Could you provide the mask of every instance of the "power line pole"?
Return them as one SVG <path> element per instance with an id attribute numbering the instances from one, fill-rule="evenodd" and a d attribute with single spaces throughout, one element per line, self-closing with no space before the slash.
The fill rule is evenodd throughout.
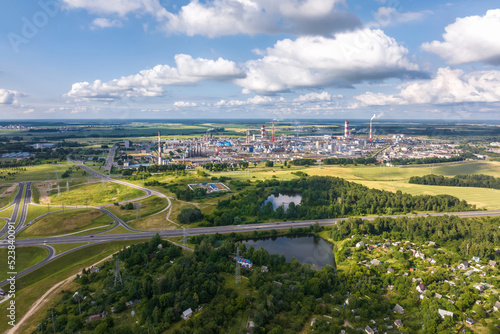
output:
<path id="1" fill-rule="evenodd" d="M 240 264 L 237 259 L 236 261 L 235 274 L 235 284 L 237 285 L 241 284 L 241 269 Z M 237 258 L 239 257 L 239 246 L 237 249 Z"/>
<path id="2" fill-rule="evenodd" d="M 53 312 L 53 308 L 51 311 L 52 317 L 53 329 L 54 333 L 56 333 L 55 326 L 54 317 Z"/>
<path id="3" fill-rule="evenodd" d="M 117 255 L 115 258 L 115 276 L 114 285 L 115 287 L 119 280 L 120 284 L 123 284 L 119 268 L 119 260 Z"/>
<path id="4" fill-rule="evenodd" d="M 186 250 L 187 247 L 187 231 L 185 227 L 183 227 L 183 245 Z"/>

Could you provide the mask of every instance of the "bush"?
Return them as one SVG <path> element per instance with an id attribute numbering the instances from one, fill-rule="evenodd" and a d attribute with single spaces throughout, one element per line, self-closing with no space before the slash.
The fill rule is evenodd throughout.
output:
<path id="1" fill-rule="evenodd" d="M 198 208 L 197 208 L 186 207 L 182 208 L 181 212 L 177 217 L 178 221 L 183 224 L 189 224 L 203 218 L 203 214 L 202 214 L 200 209 Z"/>

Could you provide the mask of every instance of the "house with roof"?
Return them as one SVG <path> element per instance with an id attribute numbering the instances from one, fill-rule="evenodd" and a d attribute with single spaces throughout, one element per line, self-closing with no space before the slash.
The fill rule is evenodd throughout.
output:
<path id="1" fill-rule="evenodd" d="M 438 312 L 441 318 L 443 319 L 446 317 L 444 316 L 449 316 L 453 318 L 453 312 L 447 311 L 442 309 L 438 309 Z"/>
<path id="2" fill-rule="evenodd" d="M 397 305 L 393 308 L 393 312 L 401 314 L 404 314 L 404 308 L 402 307 L 398 304 L 395 304 Z"/>
<path id="3" fill-rule="evenodd" d="M 481 284 L 476 284 L 472 286 L 480 292 L 483 292 L 485 290 L 485 286 Z"/>
<path id="4" fill-rule="evenodd" d="M 92 322 L 92 321 L 101 319 L 101 314 L 94 314 L 96 315 L 92 315 L 87 318 L 87 322 Z"/>
<path id="5" fill-rule="evenodd" d="M 464 263 L 460 263 L 458 266 L 458 269 L 463 270 L 467 269 L 468 267 L 469 269 L 469 265 L 468 262 L 462 262 Z"/>
<path id="6" fill-rule="evenodd" d="M 381 263 L 378 259 L 374 259 L 369 262 L 374 265 L 379 265 Z"/>
<path id="7" fill-rule="evenodd" d="M 253 262 L 251 260 L 240 257 L 233 256 L 233 261 L 237 261 L 236 262 L 241 264 L 242 267 L 247 268 L 251 268 L 253 266 Z"/>
<path id="8" fill-rule="evenodd" d="M 419 293 L 423 293 L 427 290 L 426 286 L 422 283 L 420 284 L 416 287 L 416 289 Z"/>
<path id="9" fill-rule="evenodd" d="M 366 326 L 365 329 L 364 329 L 367 334 L 375 334 L 375 332 L 370 326 Z"/>
<path id="10" fill-rule="evenodd" d="M 494 305 L 493 307 L 494 311 L 499 311 L 500 309 L 500 301 L 497 301 Z"/>
<path id="11" fill-rule="evenodd" d="M 403 327 L 403 324 L 401 320 L 400 319 L 396 319 L 398 320 L 394 321 L 394 323 L 397 327 L 398 328 Z"/>
<path id="12" fill-rule="evenodd" d="M 182 315 L 181 314 L 182 319 L 187 320 L 192 316 L 193 312 L 191 308 L 189 308 L 185 310 Z"/>
<path id="13" fill-rule="evenodd" d="M 474 257 L 476 256 L 472 257 L 472 260 L 476 262 L 476 263 L 480 262 L 480 258 L 478 257 Z"/>
<path id="14" fill-rule="evenodd" d="M 492 260 L 489 261 L 489 266 L 494 267 L 497 265 L 497 262 Z"/>
<path id="15" fill-rule="evenodd" d="M 387 272 L 389 274 L 394 272 L 394 269 L 390 267 L 388 267 Z"/>

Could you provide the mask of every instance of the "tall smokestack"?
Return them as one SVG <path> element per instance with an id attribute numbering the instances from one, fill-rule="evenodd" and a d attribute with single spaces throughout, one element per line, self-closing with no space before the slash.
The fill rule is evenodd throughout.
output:
<path id="1" fill-rule="evenodd" d="M 369 140 L 372 141 L 372 123 L 373 119 L 377 116 L 375 114 L 371 117 L 370 122 L 370 127 Z"/>
<path id="2" fill-rule="evenodd" d="M 262 139 L 266 139 L 266 136 L 265 125 L 261 125 L 261 137 Z"/>
<path id="3" fill-rule="evenodd" d="M 161 165 L 162 164 L 161 151 L 161 134 L 159 130 L 158 133 L 158 165 Z"/>
<path id="4" fill-rule="evenodd" d="M 272 122 L 272 136 L 271 141 L 274 145 L 275 139 L 275 134 L 274 119 Z"/>
<path id="5" fill-rule="evenodd" d="M 349 121 L 346 120 L 345 123 L 345 130 L 344 137 L 347 138 L 349 137 Z"/>
<path id="6" fill-rule="evenodd" d="M 369 137 L 369 141 L 372 141 L 372 119 L 370 119 L 370 128 Z"/>
<path id="7" fill-rule="evenodd" d="M 250 130 L 247 130 L 246 133 L 246 144 L 250 144 Z"/>

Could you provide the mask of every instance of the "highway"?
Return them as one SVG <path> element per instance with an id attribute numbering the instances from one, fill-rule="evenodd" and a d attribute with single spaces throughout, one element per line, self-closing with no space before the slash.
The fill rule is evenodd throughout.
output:
<path id="1" fill-rule="evenodd" d="M 17 277 L 24 275 L 67 253 L 96 243 L 123 240 L 130 240 L 149 239 L 158 233 L 162 237 L 176 237 L 183 236 L 183 229 L 155 231 L 142 231 L 133 229 L 111 212 L 103 207 L 95 207 L 110 216 L 116 223 L 108 230 L 88 235 L 72 235 L 25 239 L 16 239 L 15 243 L 16 247 L 25 246 L 42 246 L 49 250 L 48 256 L 42 261 L 18 274 Z M 256 224 L 191 228 L 186 230 L 189 235 L 214 234 L 218 233 L 223 234 L 227 233 L 250 232 L 263 230 L 299 228 L 308 227 L 316 223 L 322 226 L 332 226 L 349 218 L 336 218 L 334 219 L 310 220 L 286 222 L 280 222 Z M 462 217 L 500 216 L 500 209 L 491 211 L 477 211 L 446 213 L 428 213 L 384 216 L 393 218 L 404 217 L 420 217 L 452 215 Z M 116 180 L 101 174 L 82 164 L 73 162 L 94 176 L 104 178 L 110 181 L 145 191 L 146 195 L 139 198 L 140 199 L 153 195 L 168 199 L 167 210 L 171 205 L 171 200 L 166 196 L 156 191 L 122 181 Z M 31 182 L 27 182 L 25 194 L 18 225 L 16 227 L 16 234 L 24 228 L 28 207 L 31 200 Z M 51 244 L 67 244 L 70 243 L 89 243 L 57 255 Z M 25 184 L 19 183 L 19 191 L 14 200 L 15 207 L 11 220 L 16 220 L 21 204 L 23 191 Z M 104 233 L 117 227 L 122 226 L 132 233 L 108 234 Z M 379 216 L 368 216 L 359 218 L 366 220 L 373 220 Z M 5 239 L 1 241 L 0 248 L 8 245 Z M 3 236 L 7 231 L 7 224 L 2 230 Z M 0 282 L 0 286 L 6 285 L 6 281 Z"/>

